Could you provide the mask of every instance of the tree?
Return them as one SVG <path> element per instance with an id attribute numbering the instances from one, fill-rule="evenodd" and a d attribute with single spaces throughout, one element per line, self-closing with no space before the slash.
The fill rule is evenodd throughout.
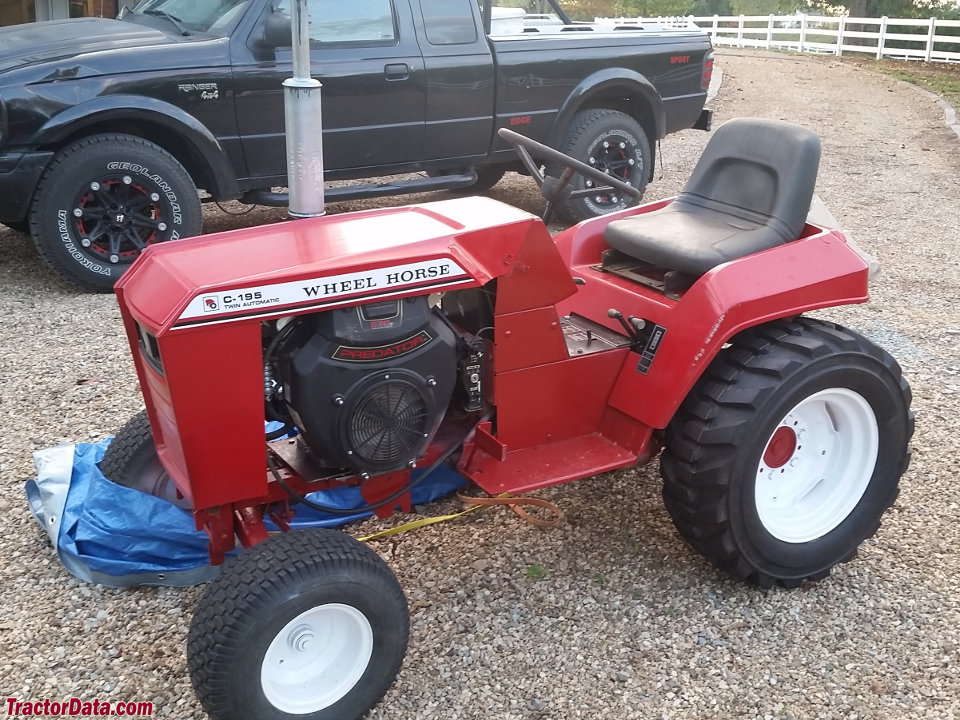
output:
<path id="1" fill-rule="evenodd" d="M 693 11 L 694 0 L 622 0 L 617 4 L 621 7 L 618 14 L 631 17 L 635 16 L 648 17 L 689 15 Z"/>
<path id="2" fill-rule="evenodd" d="M 825 8 L 845 10 L 850 17 L 887 17 L 910 18 L 949 17 L 956 13 L 954 3 L 947 0 L 942 1 L 934 0 L 819 0 L 815 5 Z"/>
<path id="3" fill-rule="evenodd" d="M 733 14 L 733 10 L 730 0 L 695 0 L 695 1 L 689 13 L 698 17 L 715 15 L 726 16 Z"/>
<path id="4" fill-rule="evenodd" d="M 563 8 L 572 19 L 591 21 L 598 17 L 611 17 L 620 14 L 617 0 L 565 0 L 562 4 Z"/>
<path id="5" fill-rule="evenodd" d="M 749 16 L 774 15 L 793 14 L 798 8 L 798 4 L 797 0 L 730 0 L 730 4 L 732 9 L 732 13 L 737 15 L 741 14 Z"/>

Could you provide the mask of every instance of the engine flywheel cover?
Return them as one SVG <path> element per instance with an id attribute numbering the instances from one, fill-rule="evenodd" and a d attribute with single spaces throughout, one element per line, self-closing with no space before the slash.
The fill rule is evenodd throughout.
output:
<path id="1" fill-rule="evenodd" d="M 342 442 L 356 465 L 369 470 L 382 470 L 409 462 L 420 454 L 429 436 L 434 415 L 431 394 L 425 381 L 411 372 L 395 372 L 372 375 L 360 383 L 363 387 L 352 390 L 345 399 L 339 423 Z"/>

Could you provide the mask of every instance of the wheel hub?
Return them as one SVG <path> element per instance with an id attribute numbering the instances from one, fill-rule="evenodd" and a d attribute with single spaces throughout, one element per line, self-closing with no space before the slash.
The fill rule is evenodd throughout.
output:
<path id="1" fill-rule="evenodd" d="M 843 388 L 834 388 L 816 393 L 801 401 L 784 417 L 770 436 L 759 463 L 754 493 L 757 513 L 765 529 L 779 540 L 792 543 L 808 542 L 823 536 L 841 524 L 855 508 L 866 491 L 876 464 L 879 434 L 876 417 L 870 404 L 859 393 Z"/>
<path id="2" fill-rule="evenodd" d="M 78 196 L 73 209 L 75 233 L 79 236 L 80 244 L 89 255 L 99 260 L 108 259 L 111 263 L 130 262 L 136 258 L 146 246 L 164 238 L 158 236 L 168 228 L 161 218 L 160 195 L 135 182 L 130 175 L 104 177 L 90 183 Z"/>
<path id="3" fill-rule="evenodd" d="M 635 147 L 621 138 L 613 137 L 608 137 L 599 142 L 591 151 L 588 158 L 589 163 L 615 178 L 630 184 L 633 171 L 640 164 Z M 615 194 L 596 195 L 593 199 L 597 204 L 616 205 L 621 201 L 620 196 Z M 588 179 L 585 183 L 586 188 L 594 187 L 595 183 Z"/>
<path id="4" fill-rule="evenodd" d="M 309 626 L 302 626 L 295 629 L 291 634 L 289 640 L 289 646 L 294 650 L 302 653 L 308 651 L 312 645 L 315 639 L 315 635 Z"/>
<path id="5" fill-rule="evenodd" d="M 260 674 L 261 688 L 267 700 L 280 711 L 291 714 L 309 714 L 325 709 L 343 698 L 360 680 L 369 665 L 373 650 L 373 629 L 365 615 L 356 608 L 346 604 L 330 603 L 311 608 L 295 617 L 283 627 L 270 644 L 263 657 Z"/>
<path id="6" fill-rule="evenodd" d="M 791 427 L 781 426 L 775 432 L 771 438 L 763 455 L 763 463 L 772 469 L 778 469 L 787 463 L 792 457 L 797 448 L 797 434 Z"/>

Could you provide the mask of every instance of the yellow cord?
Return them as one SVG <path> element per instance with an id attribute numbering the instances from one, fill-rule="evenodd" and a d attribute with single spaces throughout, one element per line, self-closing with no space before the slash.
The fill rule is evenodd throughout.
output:
<path id="1" fill-rule="evenodd" d="M 470 504 L 468 508 L 457 513 L 418 519 L 392 528 L 359 538 L 361 542 L 384 538 L 420 528 L 458 518 L 481 509 L 498 505 L 506 505 L 524 519 L 539 527 L 552 527 L 561 523 L 564 518 L 562 511 L 554 504 L 544 500 L 529 498 L 515 498 L 509 493 L 502 493 L 493 498 L 477 498 L 457 495 L 463 502 Z M 526 504 L 545 508 L 554 514 L 554 518 L 548 521 L 540 520 L 523 511 L 520 506 Z"/>

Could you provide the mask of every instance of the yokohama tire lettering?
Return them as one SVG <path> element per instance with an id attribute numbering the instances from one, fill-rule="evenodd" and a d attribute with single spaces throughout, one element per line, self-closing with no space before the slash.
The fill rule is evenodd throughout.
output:
<path id="1" fill-rule="evenodd" d="M 75 245 L 70 235 L 68 221 L 68 213 L 65 209 L 58 210 L 58 227 L 61 241 L 68 252 L 79 264 L 91 271 L 108 277 L 112 275 L 111 268 L 96 263 L 80 251 Z"/>

